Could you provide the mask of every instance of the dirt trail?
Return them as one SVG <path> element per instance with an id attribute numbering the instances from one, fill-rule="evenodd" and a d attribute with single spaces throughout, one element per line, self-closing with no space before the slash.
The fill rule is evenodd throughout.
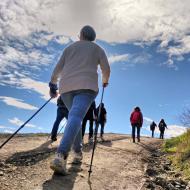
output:
<path id="1" fill-rule="evenodd" d="M 21 137 L 16 137 L 2 149 L 0 151 L 0 190 L 72 190 L 70 189 L 78 190 L 123 190 L 121 189 L 130 190 L 137 190 L 144 189 L 145 177 L 145 172 L 147 168 L 147 161 L 153 151 L 159 148 L 162 142 L 158 139 L 142 138 L 141 143 L 132 144 L 130 137 L 126 135 L 107 134 L 105 137 L 106 142 L 98 143 L 96 150 L 92 169 L 93 171 L 90 182 L 88 180 L 88 172 L 92 148 L 93 147 L 85 145 L 83 148 L 83 161 L 82 165 L 72 165 L 71 158 L 72 160 L 72 155 L 69 156 L 68 165 L 68 170 L 70 174 L 66 176 L 54 176 L 49 167 L 49 162 L 53 159 L 55 151 L 60 139 L 52 145 L 47 140 L 47 136 Z M 0 138 L 0 143 L 5 139 Z"/>

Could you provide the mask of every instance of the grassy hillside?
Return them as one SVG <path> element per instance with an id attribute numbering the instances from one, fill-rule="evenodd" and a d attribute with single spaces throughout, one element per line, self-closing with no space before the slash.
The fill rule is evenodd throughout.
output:
<path id="1" fill-rule="evenodd" d="M 185 177 L 185 178 L 190 179 L 190 130 L 187 131 L 187 132 L 182 135 L 165 141 L 164 146 L 164 151 L 166 151 L 170 155 L 169 157 L 176 168 L 178 170 L 182 172 Z"/>

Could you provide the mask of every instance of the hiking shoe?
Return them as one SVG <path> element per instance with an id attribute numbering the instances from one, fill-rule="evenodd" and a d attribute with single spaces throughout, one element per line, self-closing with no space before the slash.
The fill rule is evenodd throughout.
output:
<path id="1" fill-rule="evenodd" d="M 89 144 L 93 144 L 93 138 L 89 138 L 88 142 Z"/>
<path id="2" fill-rule="evenodd" d="M 105 140 L 103 137 L 104 136 L 102 136 L 100 137 L 102 142 L 106 141 Z"/>
<path id="3" fill-rule="evenodd" d="M 51 137 L 51 141 L 53 142 L 58 140 L 57 139 L 56 137 Z"/>
<path id="4" fill-rule="evenodd" d="M 140 138 L 138 138 L 138 142 L 140 142 Z"/>
<path id="5" fill-rule="evenodd" d="M 75 152 L 74 151 L 74 155 L 73 162 L 71 163 L 78 164 L 82 162 L 83 155 L 82 157 L 82 152 L 77 153 Z"/>
<path id="6" fill-rule="evenodd" d="M 50 164 L 50 168 L 57 174 L 65 175 L 67 174 L 66 169 L 66 165 L 67 159 L 63 154 L 59 153 L 57 153 L 55 158 Z"/>

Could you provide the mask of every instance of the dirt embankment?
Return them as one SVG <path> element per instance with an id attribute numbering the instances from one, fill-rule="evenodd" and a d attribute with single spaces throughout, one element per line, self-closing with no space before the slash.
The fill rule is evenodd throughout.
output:
<path id="1" fill-rule="evenodd" d="M 127 190 L 160 189 L 172 189 L 186 189 L 187 184 L 182 181 L 178 181 L 176 184 L 171 181 L 167 180 L 167 176 L 171 174 L 163 173 L 167 170 L 171 172 L 170 165 L 166 159 L 163 163 L 162 161 L 165 157 L 160 151 L 161 141 L 157 139 L 146 138 L 142 138 L 140 143 L 132 143 L 130 137 L 126 135 L 107 134 L 105 137 L 106 141 L 97 144 L 93 165 L 92 172 L 90 180 L 88 180 L 88 174 L 90 159 L 92 151 L 92 146 L 88 145 L 84 145 L 83 150 L 83 161 L 81 165 L 73 165 L 71 160 L 72 158 L 72 153 L 69 157 L 67 166 L 69 174 L 66 176 L 55 176 L 49 167 L 49 163 L 53 159 L 55 151 L 60 139 L 55 144 L 51 145 L 50 141 L 47 141 L 47 136 L 29 136 L 17 137 L 0 150 L 0 190 L 69 190 L 73 189 L 78 190 Z M 4 140 L 2 137 L 0 143 Z"/>

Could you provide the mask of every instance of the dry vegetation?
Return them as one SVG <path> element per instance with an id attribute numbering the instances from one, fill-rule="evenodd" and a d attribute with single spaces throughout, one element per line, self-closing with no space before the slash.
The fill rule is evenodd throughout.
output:
<path id="1" fill-rule="evenodd" d="M 182 172 L 186 179 L 190 179 L 190 128 L 187 132 L 180 136 L 167 140 L 164 145 L 164 150 L 171 155 L 168 157 L 171 159 L 173 164 L 176 168 L 178 170 Z"/>

